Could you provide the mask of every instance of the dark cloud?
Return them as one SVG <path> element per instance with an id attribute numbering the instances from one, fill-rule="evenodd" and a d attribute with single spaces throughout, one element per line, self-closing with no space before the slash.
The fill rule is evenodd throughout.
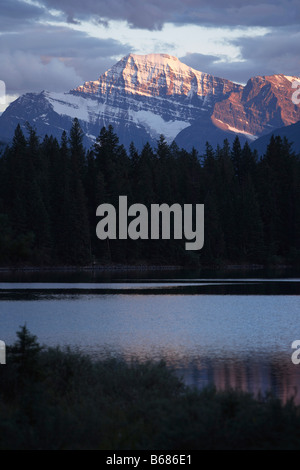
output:
<path id="1" fill-rule="evenodd" d="M 250 5 L 242 0 L 210 0 L 209 2 L 202 0 L 149 0 L 145 2 L 138 0 L 84 0 L 41 0 L 44 5 L 63 11 L 70 20 L 94 17 L 104 20 L 124 20 L 132 27 L 152 30 L 161 29 L 166 22 L 177 24 L 192 24 L 210 26 L 277 26 L 299 24 L 300 20 L 300 4 L 299 0 L 252 0 Z"/>
<path id="2" fill-rule="evenodd" d="M 244 58 L 250 59 L 269 64 L 272 63 L 277 69 L 282 66 L 284 60 L 294 58 L 295 62 L 300 65 L 300 55 L 299 51 L 300 37 L 300 31 L 296 28 L 277 28 L 276 31 L 273 30 L 261 37 L 240 38 L 232 41 L 233 44 L 237 45 L 241 48 L 241 52 Z"/>
<path id="3" fill-rule="evenodd" d="M 180 3 L 184 3 L 189 7 L 172 20 L 174 23 L 183 24 L 195 24 L 209 26 L 258 26 L 265 27 L 284 26 L 288 25 L 299 24 L 300 20 L 300 4 L 298 0 L 278 0 L 272 1 L 256 0 L 252 0 L 250 4 L 240 0 L 225 1 L 219 0 L 210 0 L 209 3 L 195 0 L 184 0 Z"/>
<path id="4" fill-rule="evenodd" d="M 198 70 L 241 83 L 246 83 L 249 78 L 258 75 L 269 75 L 283 73 L 287 75 L 291 75 L 300 76 L 300 59 L 299 55 L 300 33 L 296 28 L 281 28 L 270 32 L 264 36 L 248 37 L 244 37 L 232 40 L 231 43 L 240 47 L 241 55 L 241 60 L 237 60 L 233 62 L 229 62 L 222 57 L 193 53 L 180 58 L 186 64 Z"/>
<path id="5" fill-rule="evenodd" d="M 127 53 L 129 46 L 111 38 L 106 39 L 102 39 L 89 36 L 84 32 L 78 31 L 63 27 L 44 26 L 36 25 L 34 27 L 20 33 L 13 33 L 0 35 L 0 50 L 5 50 L 6 52 L 21 51 L 29 51 L 34 54 L 46 55 L 56 57 L 88 57 L 93 56 L 97 61 L 97 56 L 106 57 Z"/>
<path id="6" fill-rule="evenodd" d="M 0 7 L 0 32 L 9 31 L 18 31 L 23 28 L 44 16 L 46 11 L 45 7 L 36 5 L 28 4 L 21 0 L 1 0 Z"/>
<path id="7" fill-rule="evenodd" d="M 227 58 L 216 55 L 187 54 L 180 60 L 197 69 L 244 84 L 252 75 L 264 75 L 276 73 L 283 73 L 291 75 L 300 75 L 299 51 L 300 35 L 299 31 L 300 13 L 300 0 L 253 0 L 248 4 L 241 0 L 205 0 L 148 0 L 144 2 L 137 0 L 42 0 L 34 3 L 28 3 L 23 0 L 0 0 L 0 40 L 1 80 L 5 80 L 9 94 L 46 89 L 57 91 L 64 91 L 80 84 L 84 81 L 96 79 L 122 56 L 132 52 L 134 45 L 123 44 L 113 38 L 99 39 L 73 29 L 71 25 L 83 20 L 87 20 L 103 26 L 108 26 L 110 20 L 125 20 L 130 27 L 152 30 L 162 29 L 165 23 L 172 23 L 176 25 L 190 24 L 219 27 L 256 26 L 268 26 L 269 33 L 262 36 L 242 37 L 226 41 L 240 49 L 241 60 L 229 63 Z M 49 18 L 59 23 L 65 21 L 71 23 L 69 28 L 48 25 Z M 153 51 L 163 49 L 153 37 Z M 165 51 L 173 53 L 173 45 L 166 42 Z M 61 12 L 51 17 L 53 8 Z M 108 33 L 117 35 L 118 31 L 107 29 Z"/>
<path id="8" fill-rule="evenodd" d="M 1 0 L 0 8 L 1 12 L 1 19 L 13 18 L 15 19 L 20 18 L 24 20 L 29 19 L 35 18 L 39 18 L 43 14 L 44 10 L 42 6 L 30 4 L 21 0 Z"/>
<path id="9" fill-rule="evenodd" d="M 163 25 L 170 17 L 170 13 L 179 0 L 153 0 L 145 2 L 138 0 L 112 0 L 108 1 L 98 0 L 86 0 L 83 2 L 80 0 L 42 0 L 43 4 L 48 7 L 57 9 L 65 13 L 70 22 L 76 19 L 89 19 L 92 17 L 96 20 L 104 21 L 111 20 L 125 20 L 131 27 L 148 29 L 153 30 L 157 30 L 161 29 Z"/>
<path id="10" fill-rule="evenodd" d="M 8 93 L 20 93 L 26 91 L 40 91 L 44 89 L 55 91 L 65 91 L 75 86 L 80 85 L 83 81 L 97 79 L 99 75 L 116 62 L 116 57 L 124 55 L 132 51 L 127 44 L 122 44 L 114 39 L 100 39 L 91 37 L 82 32 L 58 27 L 36 25 L 32 28 L 18 33 L 9 33 L 0 35 L 0 46 L 1 80 L 5 80 Z"/>
<path id="11" fill-rule="evenodd" d="M 261 72 L 259 67 L 254 67 L 257 65 L 250 60 L 246 61 L 238 61 L 230 62 L 222 61 L 221 58 L 214 56 L 206 56 L 202 54 L 192 53 L 194 54 L 188 54 L 180 58 L 181 61 L 197 70 L 213 75 L 217 77 L 225 78 L 234 82 L 243 84 L 247 82 L 249 78 L 255 75 L 265 75 L 269 73 Z"/>
<path id="12" fill-rule="evenodd" d="M 212 66 L 213 67 L 216 62 L 220 61 L 220 57 L 213 55 L 207 55 L 199 53 L 190 53 L 185 56 L 180 58 L 179 58 L 182 62 L 197 70 L 208 73 Z"/>

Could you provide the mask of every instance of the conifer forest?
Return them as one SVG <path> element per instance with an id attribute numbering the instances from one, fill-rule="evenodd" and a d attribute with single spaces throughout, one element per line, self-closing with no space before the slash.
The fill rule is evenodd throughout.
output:
<path id="1" fill-rule="evenodd" d="M 128 151 L 120 144 L 112 126 L 102 128 L 94 145 L 88 150 L 83 147 L 83 134 L 79 122 L 75 117 L 69 136 L 64 130 L 60 141 L 50 135 L 40 139 L 33 128 L 28 125 L 26 132 L 17 125 L 12 143 L 2 150 L 0 160 L 0 266 L 71 266 L 98 265 L 114 263 L 195 266 L 211 266 L 228 264 L 297 265 L 300 259 L 300 157 L 292 152 L 290 142 L 279 137 L 272 137 L 265 154 L 260 157 L 247 143 L 242 146 L 237 136 L 232 146 L 226 141 L 215 149 L 207 142 L 205 154 L 200 156 L 195 149 L 188 153 L 173 143 L 169 145 L 161 134 L 154 149 L 147 142 L 139 152 L 132 142 Z M 148 207 L 153 203 L 205 204 L 204 245 L 200 251 L 185 251 L 184 240 L 118 240 L 99 240 L 96 235 L 96 209 L 99 204 L 110 203 L 117 207 L 119 195 L 128 196 L 128 204 L 141 203 Z"/>

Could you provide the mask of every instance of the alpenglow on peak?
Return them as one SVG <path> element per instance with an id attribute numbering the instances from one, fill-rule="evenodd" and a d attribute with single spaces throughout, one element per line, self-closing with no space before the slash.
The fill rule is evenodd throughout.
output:
<path id="1" fill-rule="evenodd" d="M 180 96 L 191 97 L 195 95 L 203 97 L 209 93 L 214 94 L 219 90 L 221 84 L 222 92 L 227 92 L 233 89 L 238 89 L 239 85 L 234 84 L 228 80 L 217 78 L 209 74 L 198 71 L 180 61 L 177 57 L 166 54 L 149 54 L 145 55 L 129 54 L 124 57 L 111 68 L 100 76 L 99 80 L 87 82 L 73 90 L 76 92 L 102 95 L 123 92 L 147 97 L 160 96 Z"/>
<path id="2" fill-rule="evenodd" d="M 238 134 L 242 142 L 251 141 L 273 130 L 300 121 L 300 105 L 294 104 L 292 94 L 296 91 L 293 85 L 296 78 L 288 75 L 258 76 L 250 78 L 245 86 L 196 70 L 169 54 L 152 54 L 142 55 L 130 53 L 120 60 L 96 80 L 87 82 L 76 88 L 65 93 L 44 91 L 39 93 L 27 93 L 12 103 L 0 117 L 0 141 L 7 142 L 13 138 L 15 128 L 19 122 L 26 133 L 26 121 L 36 128 L 39 135 L 52 135 L 60 139 L 62 130 L 70 131 L 74 117 L 78 118 L 85 135 L 85 144 L 88 148 L 94 143 L 102 127 L 112 125 L 122 144 L 128 149 L 133 141 L 137 149 L 142 149 L 148 141 L 153 147 L 162 133 L 169 144 L 174 140 L 180 148 L 190 149 L 194 147 L 201 152 L 205 151 L 206 140 L 214 146 L 223 144 L 225 138 L 233 141 Z"/>

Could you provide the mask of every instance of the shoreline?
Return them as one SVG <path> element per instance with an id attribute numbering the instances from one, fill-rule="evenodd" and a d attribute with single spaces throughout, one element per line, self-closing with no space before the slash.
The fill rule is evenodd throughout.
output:
<path id="1" fill-rule="evenodd" d="M 92 271 L 96 271 L 135 270 L 180 270 L 185 268 L 181 266 L 159 265 L 116 265 L 112 264 L 110 265 L 105 265 L 83 266 L 27 266 L 17 267 L 19 266 L 0 267 L 0 272 L 44 272 L 71 272 Z"/>
<path id="2" fill-rule="evenodd" d="M 98 272 L 121 271 L 172 271 L 193 270 L 232 271 L 258 270 L 269 269 L 280 270 L 283 269 L 296 269 L 298 268 L 290 265 L 269 265 L 269 266 L 261 264 L 226 264 L 219 266 L 214 265 L 200 266 L 163 265 L 151 265 L 143 264 L 139 265 L 115 264 L 109 264 L 105 265 L 72 266 L 4 266 L 0 267 L 0 273 L 33 272 L 91 272 L 93 271 Z"/>

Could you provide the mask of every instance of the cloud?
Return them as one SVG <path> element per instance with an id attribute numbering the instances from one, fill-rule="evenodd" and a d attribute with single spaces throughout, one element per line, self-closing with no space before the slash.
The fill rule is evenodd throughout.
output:
<path id="1" fill-rule="evenodd" d="M 247 62 L 239 61 L 231 62 L 227 62 L 220 57 L 216 56 L 196 53 L 191 53 L 179 58 L 182 62 L 199 71 L 210 74 L 217 77 L 225 78 L 234 82 L 245 84 L 249 79 L 253 74 L 253 63 L 251 70 L 251 65 Z"/>
<path id="2" fill-rule="evenodd" d="M 66 67 L 58 58 L 51 59 L 48 63 L 44 63 L 39 57 L 29 53 L 18 51 L 10 55 L 0 54 L 0 59 L 2 66 L 2 79 L 5 81 L 8 92 L 12 93 L 16 91 L 20 93 L 32 91 L 41 91 L 44 89 L 54 91 L 65 91 L 70 88 L 81 82 L 80 78 L 76 73 L 74 69 L 70 67 Z"/>
<path id="3" fill-rule="evenodd" d="M 300 37 L 299 29 L 300 15 L 300 0 L 253 0 L 250 5 L 241 0 L 205 0 L 148 0 L 144 2 L 137 0 L 65 0 L 40 0 L 36 2 L 21 0 L 1 0 L 0 11 L 0 41 L 1 79 L 6 82 L 8 93 L 12 94 L 45 89 L 56 91 L 65 91 L 86 81 L 96 79 L 121 57 L 135 50 L 137 40 L 123 27 L 121 34 L 115 23 L 108 23 L 112 20 L 123 20 L 132 28 L 143 29 L 132 31 L 140 40 L 138 46 L 147 52 L 162 50 L 162 40 L 165 44 L 164 50 L 176 56 L 176 47 L 181 44 L 179 27 L 178 31 L 178 45 L 174 46 L 165 32 L 164 25 L 172 23 L 176 26 L 189 25 L 211 26 L 218 29 L 210 29 L 212 36 L 216 30 L 216 39 L 221 28 L 228 26 L 235 31 L 235 36 L 242 30 L 246 32 L 237 38 L 227 37 L 219 40 L 240 51 L 240 59 L 232 63 L 232 58 L 219 54 L 217 46 L 210 55 L 196 53 L 186 54 L 180 58 L 183 62 L 199 70 L 242 83 L 246 82 L 251 76 L 278 73 L 293 75 L 300 75 L 299 51 Z M 92 22 L 90 34 L 95 31 L 95 23 L 101 26 L 103 38 L 93 37 L 79 28 L 88 31 Z M 249 34 L 249 26 L 268 26 L 263 35 L 257 36 L 258 32 L 251 29 Z M 191 37 L 193 49 L 197 51 L 197 37 Z M 150 32 L 162 29 L 161 33 Z M 198 50 L 205 51 L 205 45 Z M 80 27 L 76 24 L 85 21 Z"/>
<path id="4" fill-rule="evenodd" d="M 297 28 L 280 28 L 275 31 L 271 31 L 263 36 L 251 37 L 244 37 L 231 40 L 231 43 L 240 47 L 241 60 L 230 61 L 226 58 L 220 56 L 199 54 L 198 53 L 188 54 L 180 58 L 181 61 L 198 70 L 217 76 L 241 83 L 246 83 L 250 77 L 261 75 L 270 75 L 282 73 L 289 75 L 300 76 L 300 64 L 299 53 L 300 33 Z"/>
<path id="5" fill-rule="evenodd" d="M 250 5 L 242 0 L 230 0 L 225 2 L 221 0 L 213 0 L 209 2 L 202 0 L 149 0 L 145 3 L 138 0 L 84 0 L 41 0 L 45 6 L 58 9 L 66 14 L 70 21 L 77 19 L 95 17 L 104 20 L 126 20 L 130 27 L 154 30 L 162 29 L 165 23 L 202 25 L 207 26 L 278 26 L 299 24 L 300 18 L 300 5 L 299 0 L 277 0 L 273 1 L 265 0 L 252 0 Z"/>
<path id="6" fill-rule="evenodd" d="M 189 53 L 183 57 L 180 57 L 180 60 L 187 65 L 197 70 L 207 73 L 210 68 L 213 67 L 216 62 L 220 61 L 220 57 L 213 55 L 209 55 L 198 53 Z"/>
<path id="7" fill-rule="evenodd" d="M 179 3 L 184 3 L 189 7 L 174 20 L 174 23 L 198 24 L 214 26 L 260 26 L 269 27 L 298 24 L 300 20 L 300 5 L 298 0 L 277 0 L 273 1 L 263 0 L 252 0 L 250 5 L 242 0 L 230 0 L 225 2 L 221 0 L 210 0 L 209 3 L 195 0 L 184 0 Z"/>
<path id="8" fill-rule="evenodd" d="M 25 2 L 21 0 L 1 0 L 0 7 L 0 30 L 3 34 L 4 31 L 19 31 L 25 28 L 44 17 L 49 17 L 49 14 L 46 8 L 41 4 L 33 4 Z"/>
<path id="9" fill-rule="evenodd" d="M 104 21 L 111 20 L 119 20 L 126 21 L 130 27 L 154 30 L 158 30 L 162 28 L 164 23 L 170 18 L 170 13 L 179 0 L 165 0 L 162 2 L 159 0 L 152 0 L 145 2 L 138 0 L 112 0 L 108 1 L 98 0 L 86 0 L 83 2 L 80 0 L 43 0 L 43 4 L 48 7 L 57 9 L 65 13 L 70 22 L 76 19 L 89 19 L 92 17 L 96 20 L 100 20 Z"/>
<path id="10" fill-rule="evenodd" d="M 299 46 L 300 42 L 300 31 L 296 28 L 280 28 L 275 31 L 271 31 L 262 37 L 242 38 L 232 41 L 233 43 L 238 44 L 241 49 L 241 52 L 244 58 L 254 60 L 258 60 L 259 62 L 266 63 L 270 66 L 274 67 L 274 71 L 283 66 L 284 66 L 286 61 L 291 62 L 293 64 L 298 63 L 298 68 L 300 64 Z"/>
<path id="11" fill-rule="evenodd" d="M 122 44 L 118 41 L 112 38 L 102 39 L 89 36 L 85 33 L 64 27 L 59 27 L 36 25 L 35 26 L 20 33 L 13 33 L 0 35 L 0 50 L 4 50 L 7 52 L 12 52 L 17 50 L 22 51 L 26 51 L 30 50 L 33 54 L 49 55 L 55 57 L 78 57 L 82 56 L 89 57 L 94 57 L 97 61 L 97 56 L 106 57 L 119 54 L 128 51 L 128 45 Z"/>
<path id="12" fill-rule="evenodd" d="M 60 27 L 34 25 L 32 29 L 24 30 L 19 33 L 0 34 L 0 41 L 1 79 L 5 81 L 8 91 L 12 93 L 27 91 L 38 91 L 42 89 L 53 91 L 65 91 L 88 80 L 97 79 L 99 75 L 116 62 L 116 57 L 124 55 L 130 52 L 130 46 L 111 38 L 103 39 L 91 37 L 82 32 Z"/>

